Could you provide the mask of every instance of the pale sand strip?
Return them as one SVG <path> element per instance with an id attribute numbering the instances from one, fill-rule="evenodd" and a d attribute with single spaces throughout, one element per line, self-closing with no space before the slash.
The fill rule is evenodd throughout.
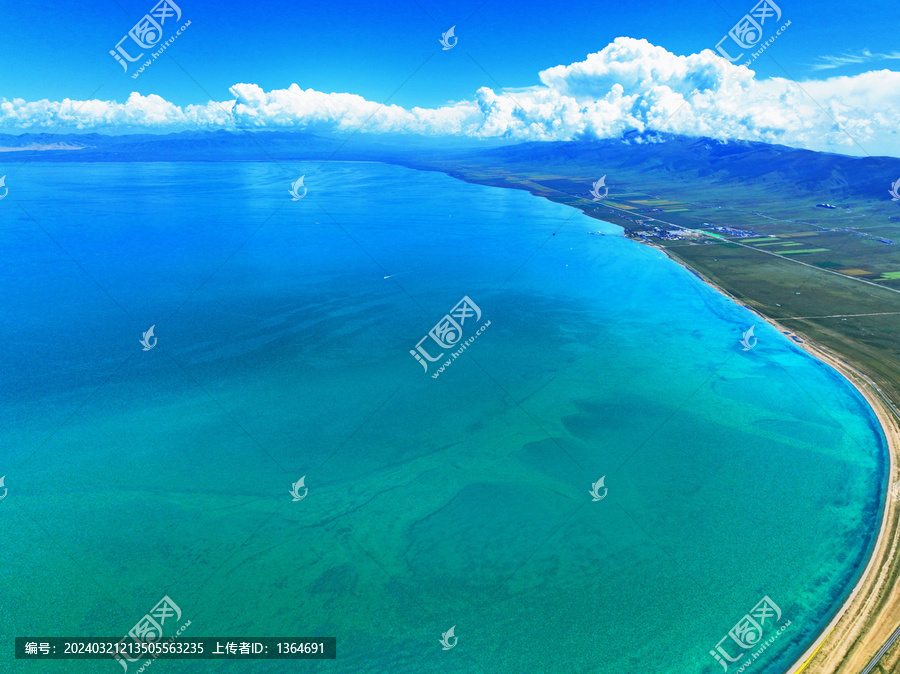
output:
<path id="1" fill-rule="evenodd" d="M 883 510 L 880 530 L 869 562 L 855 587 L 833 619 L 816 640 L 785 674 L 858 674 L 900 624 L 900 588 L 897 583 L 900 572 L 900 503 L 894 501 L 889 488 Z M 803 343 L 798 345 L 845 377 L 869 403 L 881 425 L 888 444 L 890 484 L 894 484 L 900 459 L 900 417 L 895 406 L 885 399 L 872 381 L 836 354 L 810 342 L 803 336 Z M 796 333 L 742 302 L 698 272 L 669 254 L 664 248 L 650 244 L 678 264 L 695 274 L 710 286 L 782 332 Z M 894 646 L 880 661 L 884 671 L 895 671 L 893 666 L 900 662 L 900 648 Z"/>
<path id="2" fill-rule="evenodd" d="M 900 597 L 894 584 L 900 567 L 898 552 L 900 544 L 898 517 L 900 503 L 894 501 L 889 488 L 883 510 L 881 525 L 875 547 L 867 565 L 857 584 L 841 608 L 819 637 L 786 674 L 858 674 L 888 638 L 900 623 Z M 900 431 L 895 414 L 877 391 L 877 387 L 864 375 L 829 351 L 805 341 L 802 345 L 810 353 L 831 366 L 851 382 L 866 399 L 876 414 L 887 439 L 890 462 L 890 484 L 894 485 L 900 452 Z M 881 662 L 888 663 L 887 654 Z M 782 327 L 773 321 L 769 322 L 777 327 Z"/>

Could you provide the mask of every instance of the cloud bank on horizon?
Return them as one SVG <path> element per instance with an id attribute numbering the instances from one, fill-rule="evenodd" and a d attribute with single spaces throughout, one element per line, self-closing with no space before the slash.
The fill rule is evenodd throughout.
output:
<path id="1" fill-rule="evenodd" d="M 125 103 L 96 100 L 34 101 L 0 99 L 0 130 L 37 132 L 64 125 L 82 131 L 179 131 L 189 129 L 283 129 L 436 135 L 533 141 L 616 138 L 631 130 L 757 141 L 838 153 L 900 156 L 900 72 L 881 70 L 850 76 L 796 82 L 786 78 L 756 79 L 752 69 L 732 64 L 709 50 L 687 56 L 676 55 L 643 39 L 622 37 L 580 62 L 552 67 L 539 73 L 541 85 L 498 91 L 482 86 L 471 99 L 432 109 L 381 104 L 351 93 L 324 93 L 296 85 L 266 92 L 256 84 L 240 83 L 230 87 L 234 99 L 179 107 L 157 95 L 132 93 Z"/>

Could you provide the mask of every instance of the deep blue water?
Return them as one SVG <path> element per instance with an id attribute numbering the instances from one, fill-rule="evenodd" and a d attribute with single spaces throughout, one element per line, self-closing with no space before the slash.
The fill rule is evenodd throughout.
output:
<path id="1" fill-rule="evenodd" d="M 887 477 L 885 441 L 866 401 L 833 371 L 656 251 L 622 238 L 619 229 L 520 191 L 469 185 L 440 174 L 369 163 L 294 164 L 284 168 L 262 163 L 32 164 L 21 167 L 2 165 L 11 194 L 0 203 L 1 343 L 0 471 L 10 492 L 0 503 L 0 572 L 3 588 L 0 669 L 12 668 L 12 636 L 122 636 L 166 594 L 192 623 L 183 636 L 336 636 L 336 662 L 157 661 L 147 671 L 192 672 L 722 672 L 709 652 L 766 595 L 792 623 L 746 671 L 783 672 L 827 623 L 865 566 L 878 526 Z M 425 372 L 410 350 L 466 295 L 482 314 L 462 324 L 464 342 L 490 323 L 436 379 L 438 360 Z M 14 671 L 122 671 L 111 661 L 61 661 L 52 665 L 18 662 Z M 310 192 L 294 203 L 286 191 L 301 173 Z M 754 323 L 758 345 L 744 352 L 737 340 Z M 138 339 L 152 324 L 159 343 L 143 352 Z M 309 494 L 295 503 L 288 491 L 302 475 Z M 604 475 L 608 495 L 595 503 L 588 491 Z M 453 625 L 459 643 L 445 652 L 438 640 Z M 771 619 L 763 625 L 763 641 L 777 631 Z M 425 351 L 436 356 L 442 349 L 428 337 Z"/>

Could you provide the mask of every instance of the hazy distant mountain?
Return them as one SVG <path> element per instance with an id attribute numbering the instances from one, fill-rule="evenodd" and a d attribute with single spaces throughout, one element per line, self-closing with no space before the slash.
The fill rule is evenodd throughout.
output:
<path id="1" fill-rule="evenodd" d="M 359 159 L 389 161 L 401 156 L 408 157 L 420 152 L 458 151 L 463 148 L 496 147 L 503 143 L 496 141 L 485 142 L 443 137 L 434 139 L 420 136 L 347 134 L 340 137 L 293 131 L 218 131 L 188 131 L 170 134 L 128 134 L 124 135 L 80 134 L 30 134 L 14 135 L 0 134 L 0 161 L 11 160 L 19 153 L 8 150 L 18 148 L 23 152 L 33 152 L 29 161 L 227 161 L 231 160 L 252 161 L 303 159 Z"/>
<path id="2" fill-rule="evenodd" d="M 622 138 L 589 141 L 508 143 L 443 137 L 355 134 L 332 136 L 292 131 L 214 131 L 183 132 L 165 135 L 40 134 L 0 135 L 0 149 L 23 148 L 19 151 L 0 152 L 0 161 L 16 161 L 27 153 L 30 161 L 175 161 L 358 160 L 381 161 L 452 173 L 457 165 L 488 171 L 497 170 L 536 174 L 553 174 L 581 180 L 606 174 L 610 179 L 653 176 L 668 183 L 753 183 L 756 188 L 772 187 L 775 193 L 790 189 L 841 196 L 883 194 L 900 176 L 900 159 L 887 157 L 859 158 L 745 141 L 723 142 L 711 139 L 659 134 L 628 134 Z"/>
<path id="3" fill-rule="evenodd" d="M 441 159 L 464 163 L 471 169 L 473 163 L 485 169 L 502 169 L 516 172 L 553 174 L 583 179 L 594 174 L 624 177 L 656 175 L 668 184 L 681 182 L 752 183 L 757 187 L 770 186 L 780 192 L 789 185 L 803 191 L 836 195 L 875 194 L 886 196 L 891 183 L 900 178 L 900 159 L 889 157 L 853 157 L 746 141 L 723 142 L 711 139 L 657 134 L 644 135 L 630 134 L 624 138 L 594 141 L 534 142 L 475 152 L 454 153 Z M 426 164 L 431 164 L 439 157 L 430 157 Z"/>

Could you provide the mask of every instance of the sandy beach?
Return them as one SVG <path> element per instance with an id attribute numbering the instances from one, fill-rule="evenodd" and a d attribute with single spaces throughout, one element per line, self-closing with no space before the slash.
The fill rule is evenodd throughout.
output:
<path id="1" fill-rule="evenodd" d="M 883 510 L 878 539 L 868 564 L 858 583 L 842 607 L 820 636 L 787 673 L 794 674 L 859 673 L 887 640 L 900 623 L 900 594 L 896 585 L 900 570 L 900 516 L 900 503 L 893 498 L 889 488 Z M 900 427 L 896 416 L 870 380 L 837 356 L 809 342 L 803 342 L 806 350 L 841 373 L 861 392 L 875 412 L 884 431 L 889 447 L 891 484 L 897 481 L 898 452 L 900 448 Z M 895 671 L 894 667 L 900 660 L 900 649 L 895 645 L 878 661 L 885 671 Z"/>
<path id="2" fill-rule="evenodd" d="M 889 488 L 883 508 L 879 534 L 869 562 L 855 587 L 833 619 L 816 640 L 785 674 L 859 674 L 900 624 L 900 590 L 897 586 L 900 573 L 900 501 L 894 500 Z M 668 254 L 664 247 L 653 246 L 696 275 L 713 288 L 749 310 L 783 333 L 800 337 L 804 341 L 799 346 L 840 373 L 863 395 L 876 414 L 887 440 L 890 462 L 890 484 L 897 482 L 900 462 L 900 417 L 892 403 L 884 398 L 874 382 L 838 355 L 811 342 L 803 335 L 787 328 L 742 302 L 692 268 Z M 874 672 L 893 672 L 900 662 L 900 638 L 897 643 L 883 656 Z"/>

